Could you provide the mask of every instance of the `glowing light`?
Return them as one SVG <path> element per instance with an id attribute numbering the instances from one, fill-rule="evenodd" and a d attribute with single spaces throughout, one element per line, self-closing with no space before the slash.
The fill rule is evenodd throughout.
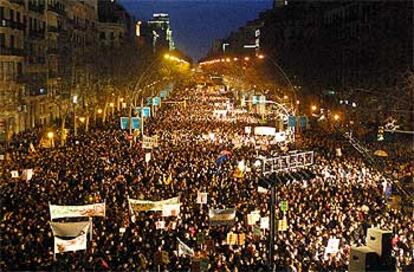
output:
<path id="1" fill-rule="evenodd" d="M 299 105 L 300 103 L 299 99 L 298 101 L 297 99 L 296 104 Z"/>
<path id="2" fill-rule="evenodd" d="M 233 60 L 236 61 L 239 59 L 235 57 Z"/>
<path id="3" fill-rule="evenodd" d="M 314 105 L 312 105 L 311 108 L 312 111 L 314 111 L 318 108 Z"/>
<path id="4" fill-rule="evenodd" d="M 288 96 L 287 95 L 284 95 L 283 99 L 286 99 L 284 100 L 288 99 Z"/>
<path id="5" fill-rule="evenodd" d="M 168 54 L 165 54 L 164 57 L 166 59 L 170 59 L 172 57 Z"/>
<path id="6" fill-rule="evenodd" d="M 334 116 L 334 120 L 337 121 L 338 121 L 340 117 L 338 116 L 340 115 L 336 114 Z"/>
<path id="7" fill-rule="evenodd" d="M 48 132 L 47 135 L 48 138 L 51 139 L 54 137 L 54 133 L 52 132 Z"/>
<path id="8" fill-rule="evenodd" d="M 85 122 L 86 118 L 84 117 L 79 117 L 79 121 L 83 123 Z"/>
<path id="9" fill-rule="evenodd" d="M 265 55 L 262 54 L 258 55 L 259 60 L 260 59 L 263 59 L 265 57 L 263 56 Z"/>
<path id="10" fill-rule="evenodd" d="M 113 102 L 112 101 L 109 105 L 110 107 L 114 107 L 115 106 Z"/>
<path id="11" fill-rule="evenodd" d="M 98 109 L 97 112 L 98 114 L 102 114 L 103 110 L 102 109 Z"/>
<path id="12" fill-rule="evenodd" d="M 249 61 L 251 59 L 249 57 L 245 57 L 244 59 L 245 61 Z"/>

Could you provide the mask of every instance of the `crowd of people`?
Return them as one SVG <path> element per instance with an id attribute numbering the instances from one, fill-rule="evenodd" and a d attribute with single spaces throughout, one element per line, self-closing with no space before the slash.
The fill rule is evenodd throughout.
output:
<path id="1" fill-rule="evenodd" d="M 151 150 L 143 150 L 139 139 L 131 145 L 125 131 L 119 128 L 120 111 L 107 122 L 98 124 L 85 133 L 80 130 L 77 137 L 69 135 L 65 145 L 52 148 L 39 148 L 38 144 L 44 132 L 40 130 L 27 131 L 16 135 L 11 142 L 4 160 L 0 162 L 3 172 L 0 178 L 2 199 L 0 232 L 1 244 L 0 271 L 40 270 L 61 271 L 195 271 L 195 256 L 179 255 L 177 237 L 206 260 L 208 271 L 267 271 L 268 257 L 268 230 L 263 230 L 258 234 L 247 224 L 246 215 L 257 209 L 262 217 L 269 216 L 268 193 L 258 192 L 260 170 L 253 167 L 259 152 L 255 145 L 264 139 L 246 140 L 245 126 L 252 126 L 250 119 L 245 117 L 228 122 L 222 122 L 214 116 L 213 98 L 222 94 L 207 92 L 207 87 L 193 85 L 177 84 L 168 99 L 178 101 L 185 97 L 187 103 L 165 104 L 158 108 L 156 118 L 146 119 L 144 135 L 159 135 L 159 146 Z M 288 208 L 284 214 L 276 202 L 276 218 L 286 217 L 288 228 L 284 231 L 278 231 L 275 240 L 275 261 L 278 271 L 347 271 L 351 246 L 365 245 L 366 229 L 372 226 L 393 231 L 393 253 L 399 271 L 413 271 L 414 239 L 413 215 L 389 207 L 382 183 L 387 180 L 380 171 L 368 165 L 339 139 L 309 131 L 292 148 L 315 150 L 315 163 L 309 168 L 316 176 L 310 180 L 299 180 L 277 186 L 278 200 L 287 200 Z M 53 258 L 53 235 L 49 225 L 49 203 L 63 205 L 79 205 L 104 201 L 106 205 L 106 216 L 93 218 L 93 234 L 86 251 L 66 252 Z M 147 211 L 133 214 L 128 204 L 128 198 L 157 201 L 180 196 L 181 207 L 179 216 L 163 218 L 160 212 Z M 209 219 L 209 210 L 215 208 L 236 208 L 235 222 L 229 225 L 211 226 Z M 245 244 L 237 245 L 226 245 L 226 236 L 230 232 L 246 234 Z M 33 179 L 27 181 L 10 177 L 9 171 L 34 169 Z M 334 254 L 325 254 L 325 248 L 330 238 L 340 238 L 339 251 Z M 161 264 L 153 257 L 160 251 L 168 252 L 169 264 Z M 240 161 L 246 161 L 247 169 L 242 177 L 236 177 L 234 173 Z M 208 203 L 202 206 L 196 202 L 198 192 L 208 193 Z M 261 155 L 268 156 L 275 150 L 282 152 L 275 145 L 259 151 Z M 226 160 L 217 164 L 217 158 L 224 149 L 232 155 Z M 156 221 L 165 220 L 165 229 L 157 229 Z M 335 150 L 342 147 L 342 156 L 336 156 Z M 199 242 L 199 233 L 203 233 L 206 241 Z M 147 162 L 144 155 L 151 151 L 151 159 Z M 243 139 L 242 144 L 235 143 L 234 138 Z M 412 170 L 413 164 L 407 159 L 408 169 Z M 172 177 L 166 184 L 166 177 Z"/>

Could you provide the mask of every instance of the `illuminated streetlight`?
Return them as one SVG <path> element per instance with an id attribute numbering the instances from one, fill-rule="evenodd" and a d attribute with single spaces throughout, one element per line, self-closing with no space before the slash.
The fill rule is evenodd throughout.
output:
<path id="1" fill-rule="evenodd" d="M 312 111 L 314 111 L 318 108 L 314 105 L 312 105 L 311 108 Z"/>
<path id="2" fill-rule="evenodd" d="M 236 61 L 239 59 L 235 57 L 233 60 Z"/>
<path id="3" fill-rule="evenodd" d="M 260 59 L 263 59 L 265 57 L 263 56 L 265 55 L 262 54 L 258 55 L 259 60 Z"/>
<path id="4" fill-rule="evenodd" d="M 86 118 L 84 117 L 79 117 L 79 121 L 83 123 L 85 122 Z"/>
<path id="5" fill-rule="evenodd" d="M 112 102 L 108 105 L 113 108 L 114 107 L 114 103 Z"/>
<path id="6" fill-rule="evenodd" d="M 47 137 L 50 139 L 53 139 L 54 135 L 55 134 L 51 131 L 47 133 Z"/>
<path id="7" fill-rule="evenodd" d="M 172 57 L 168 54 L 165 54 L 164 57 L 166 59 L 170 59 Z"/>
<path id="8" fill-rule="evenodd" d="M 103 110 L 102 109 L 98 109 L 97 112 L 98 114 L 102 114 Z"/>
<path id="9" fill-rule="evenodd" d="M 124 98 L 120 98 L 120 102 L 123 102 L 124 100 Z"/>
<path id="10" fill-rule="evenodd" d="M 245 61 L 249 61 L 251 59 L 249 57 L 245 57 L 244 59 Z"/>
<path id="11" fill-rule="evenodd" d="M 284 95 L 283 99 L 286 99 L 284 100 L 288 99 L 288 96 L 287 95 Z"/>
<path id="12" fill-rule="evenodd" d="M 338 116 L 340 115 L 336 114 L 334 116 L 334 120 L 337 121 L 338 121 L 340 117 Z"/>
<path id="13" fill-rule="evenodd" d="M 297 99 L 296 104 L 299 105 L 300 103 L 299 99 L 298 101 Z"/>
<path id="14" fill-rule="evenodd" d="M 230 58 L 226 58 L 226 62 L 230 62 Z"/>

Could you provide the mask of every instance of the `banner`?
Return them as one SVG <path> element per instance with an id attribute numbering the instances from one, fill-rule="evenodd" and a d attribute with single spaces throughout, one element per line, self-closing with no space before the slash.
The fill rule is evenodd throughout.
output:
<path id="1" fill-rule="evenodd" d="M 252 130 L 253 129 L 249 126 L 246 126 L 245 129 L 245 134 L 250 134 Z"/>
<path id="2" fill-rule="evenodd" d="M 254 211 L 247 215 L 248 226 L 249 225 L 255 225 L 260 219 L 260 211 Z"/>
<path id="3" fill-rule="evenodd" d="M 336 238 L 330 238 L 328 241 L 328 243 L 325 249 L 325 254 L 330 253 L 337 253 L 339 250 L 339 244 L 340 240 Z"/>
<path id="4" fill-rule="evenodd" d="M 95 203 L 97 204 L 93 204 L 74 206 L 66 206 L 54 205 L 50 204 L 50 208 L 51 220 L 59 218 L 85 217 L 95 217 L 93 216 L 101 217 L 105 217 L 105 203 Z"/>
<path id="5" fill-rule="evenodd" d="M 210 209 L 209 212 L 210 224 L 214 226 L 215 225 L 228 225 L 233 223 L 235 218 L 236 213 L 236 209 L 232 208 L 227 208 L 229 209 Z"/>
<path id="6" fill-rule="evenodd" d="M 205 192 L 198 192 L 197 199 L 197 204 L 207 204 L 208 194 Z"/>
<path id="7" fill-rule="evenodd" d="M 178 255 L 179 257 L 188 255 L 189 256 L 194 256 L 194 250 L 192 249 L 183 242 L 178 238 L 177 237 L 178 247 Z"/>
<path id="8" fill-rule="evenodd" d="M 130 198 L 128 199 L 131 209 L 136 212 L 145 211 L 162 211 L 164 205 L 175 204 L 180 204 L 179 199 L 179 197 L 175 197 L 165 200 L 158 201 L 138 200 L 132 199 Z"/>
<path id="9" fill-rule="evenodd" d="M 260 220 L 260 228 L 263 229 L 269 229 L 269 217 L 261 217 Z"/>
<path id="10" fill-rule="evenodd" d="M 11 177 L 14 178 L 18 178 L 19 176 L 19 174 L 17 170 L 14 170 L 9 173 L 11 173 Z"/>
<path id="11" fill-rule="evenodd" d="M 23 170 L 22 174 L 22 178 L 27 181 L 31 180 L 33 175 L 33 169 L 27 169 Z"/>
<path id="12" fill-rule="evenodd" d="M 156 229 L 164 229 L 165 227 L 165 221 L 156 221 L 155 223 Z"/>
<path id="13" fill-rule="evenodd" d="M 88 233 L 90 230 L 91 224 L 91 220 L 87 221 L 79 222 L 66 222 L 62 223 L 58 222 L 49 222 L 50 225 L 54 236 L 65 237 L 77 237 L 80 235 Z"/>
<path id="14" fill-rule="evenodd" d="M 145 156 L 145 162 L 148 163 L 151 159 L 151 153 L 146 153 Z"/>
<path id="15" fill-rule="evenodd" d="M 285 216 L 284 215 L 283 219 L 279 220 L 277 220 L 277 230 L 280 231 L 286 231 L 288 227 L 287 222 L 287 220 Z"/>
<path id="16" fill-rule="evenodd" d="M 153 149 L 154 147 L 158 147 L 158 141 L 159 137 L 156 135 L 155 135 L 151 137 L 149 136 L 143 136 L 142 147 L 144 149 Z"/>
<path id="17" fill-rule="evenodd" d="M 259 186 L 258 187 L 258 193 L 267 193 L 268 191 L 269 190 L 263 187 Z"/>
<path id="18" fill-rule="evenodd" d="M 266 136 L 274 136 L 276 133 L 276 128 L 272 127 L 259 126 L 254 128 L 254 133 L 255 135 Z"/>
<path id="19" fill-rule="evenodd" d="M 71 251 L 86 250 L 87 246 L 87 240 L 86 233 L 85 233 L 73 239 L 68 240 L 64 240 L 56 237 L 54 237 L 54 252 L 57 253 L 61 253 Z"/>
<path id="20" fill-rule="evenodd" d="M 163 217 L 174 216 L 178 216 L 180 213 L 180 205 L 182 204 L 166 204 L 162 206 L 162 215 Z"/>

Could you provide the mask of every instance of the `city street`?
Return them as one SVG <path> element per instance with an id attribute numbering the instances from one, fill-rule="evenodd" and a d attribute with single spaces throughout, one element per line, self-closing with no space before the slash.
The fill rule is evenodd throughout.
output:
<path id="1" fill-rule="evenodd" d="M 332 3 L 322 7 L 297 1 L 265 1 L 249 6 L 254 21 L 240 10 L 239 19 L 246 24 L 237 30 L 228 22 L 222 26 L 232 34 L 225 38 L 206 30 L 205 35 L 217 39 L 188 42 L 175 32 L 183 31 L 175 20 L 179 18 L 191 35 L 190 22 L 176 15 L 178 10 L 204 9 L 208 16 L 214 17 L 203 1 L 193 6 L 164 6 L 170 14 L 154 11 L 141 1 L 24 1 L 0 0 L 0 60 L 0 245 L 0 271 L 261 271 L 306 272 L 414 271 L 414 154 L 412 94 L 414 85 L 413 67 L 400 57 L 405 47 L 389 56 L 388 80 L 378 71 L 366 72 L 361 54 L 341 49 L 342 59 L 327 45 L 322 49 L 311 42 L 340 38 L 330 32 L 341 27 L 329 25 L 343 13 L 358 11 L 356 22 L 377 22 L 378 18 L 388 18 L 394 27 L 407 18 L 402 10 L 413 5 L 403 1 L 388 11 L 385 4 Z M 296 22 L 294 29 L 302 27 L 309 44 L 299 46 L 299 37 L 290 45 L 279 43 L 280 27 L 290 20 Z M 320 12 L 324 20 L 317 35 L 306 28 Z M 371 44 L 369 51 L 381 65 L 384 49 Z M 209 50 L 200 51 L 201 43 L 213 44 Z M 213 1 L 217 8 L 229 8 L 228 4 Z M 21 54 L 17 50 L 21 44 L 30 50 Z M 149 20 L 142 13 L 152 11 Z M 302 13 L 310 13 L 309 17 L 300 19 Z M 406 39 L 404 29 L 398 38 Z M 399 20 L 394 14 L 402 12 Z"/>

